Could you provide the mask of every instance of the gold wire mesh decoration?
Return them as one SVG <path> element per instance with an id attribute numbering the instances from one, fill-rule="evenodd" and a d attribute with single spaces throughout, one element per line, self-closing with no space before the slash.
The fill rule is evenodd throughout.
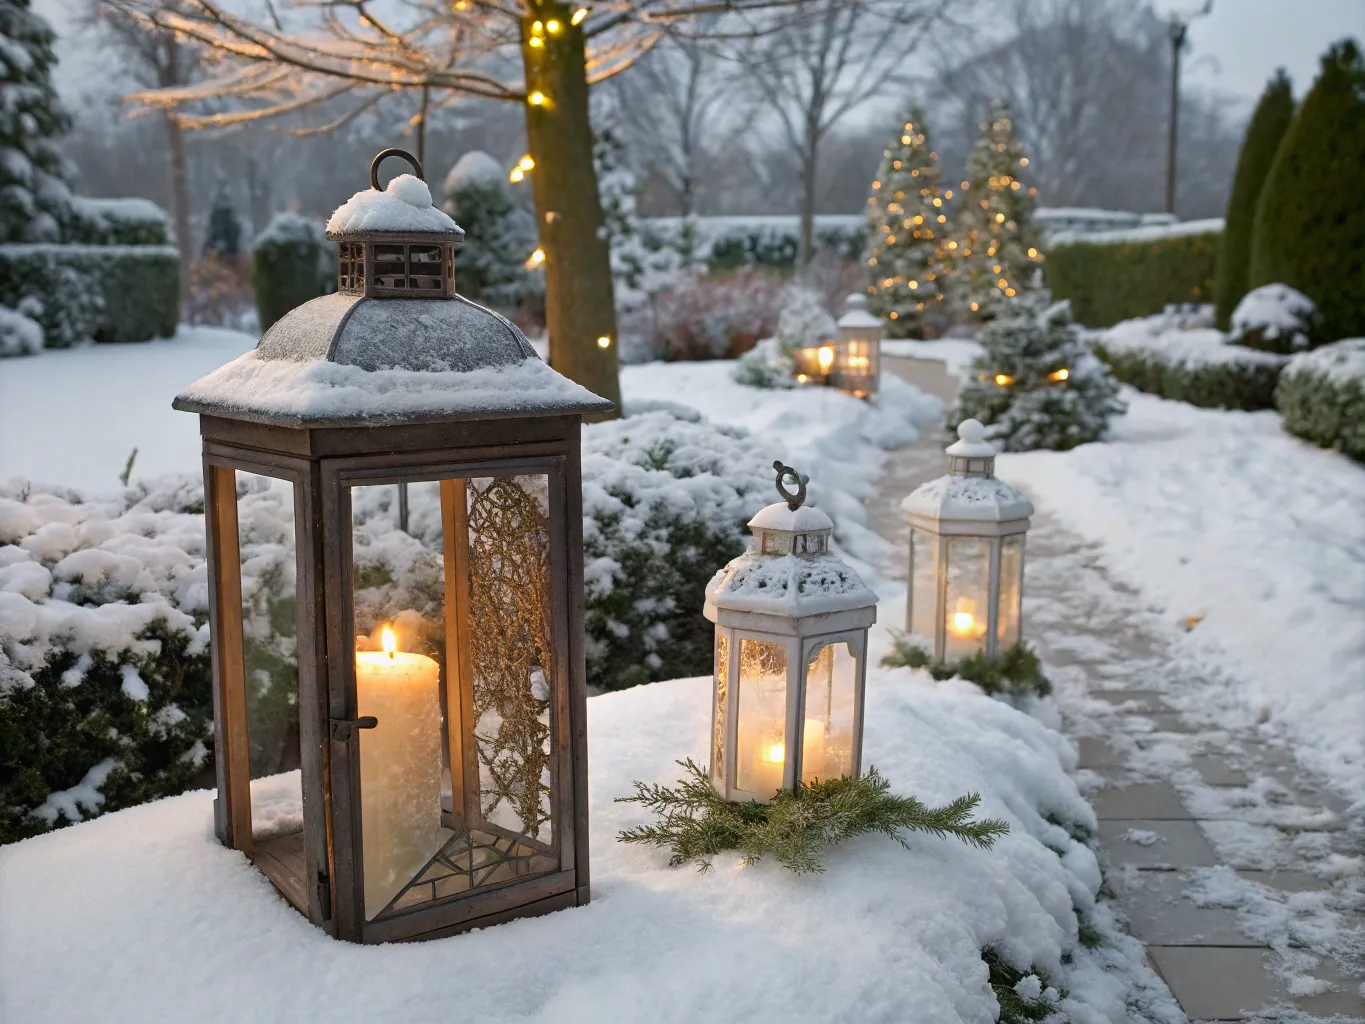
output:
<path id="1" fill-rule="evenodd" d="M 547 842 L 541 828 L 549 823 L 551 802 L 550 685 L 553 678 L 550 607 L 549 520 L 541 498 L 546 483 L 542 477 L 502 477 L 468 480 L 469 579 L 475 746 L 480 767 L 480 810 L 491 823 L 500 809 L 515 814 L 522 835 Z"/>
<path id="2" fill-rule="evenodd" d="M 726 701 L 728 692 L 729 646 L 728 634 L 717 633 L 716 703 L 712 759 L 712 778 L 724 780 L 724 750 Z"/>

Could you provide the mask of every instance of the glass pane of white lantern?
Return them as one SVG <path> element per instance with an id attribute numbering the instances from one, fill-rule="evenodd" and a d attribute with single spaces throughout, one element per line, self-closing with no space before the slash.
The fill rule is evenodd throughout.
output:
<path id="1" fill-rule="evenodd" d="M 769 799 L 782 788 L 786 749 L 785 734 L 787 692 L 787 654 L 785 645 L 777 642 L 742 639 L 740 643 L 737 762 L 736 787 L 761 799 Z"/>
<path id="2" fill-rule="evenodd" d="M 945 660 L 955 660 L 969 656 L 983 649 L 988 620 L 990 543 L 987 539 L 971 537 L 949 537 L 948 541 L 947 564 L 947 593 L 945 605 Z"/>
<path id="3" fill-rule="evenodd" d="M 997 634 L 997 651 L 1002 653 L 1019 642 L 1024 539 L 1022 533 L 1005 537 L 1002 541 L 999 616 Z"/>
<path id="4" fill-rule="evenodd" d="M 937 551 L 940 538 L 912 528 L 911 537 L 912 567 L 910 633 L 927 641 L 927 648 L 932 651 L 935 632 L 935 607 L 937 584 Z"/>
<path id="5" fill-rule="evenodd" d="M 729 680 L 729 635 L 718 630 L 716 634 L 715 667 L 715 701 L 711 758 L 711 777 L 719 782 L 724 782 L 724 760 L 726 719 L 725 715 Z"/>
<path id="6" fill-rule="evenodd" d="M 825 644 L 813 653 L 808 661 L 802 744 L 802 781 L 808 783 L 851 775 L 853 770 L 853 734 L 856 710 L 857 660 L 849 643 Z"/>

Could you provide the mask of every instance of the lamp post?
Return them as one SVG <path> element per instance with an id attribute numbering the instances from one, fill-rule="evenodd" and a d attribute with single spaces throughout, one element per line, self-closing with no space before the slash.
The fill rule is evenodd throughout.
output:
<path id="1" fill-rule="evenodd" d="M 586 903 L 589 899 L 580 450 L 580 419 L 612 406 L 549 368 L 510 321 L 455 294 L 452 256 L 464 232 L 432 202 L 415 158 L 388 150 L 371 165 L 372 188 L 358 193 L 331 217 L 327 235 L 339 243 L 339 290 L 291 310 L 265 333 L 257 348 L 188 387 L 174 408 L 199 414 L 203 441 L 218 792 L 214 827 L 221 842 L 246 854 L 298 911 L 337 938 L 366 943 L 429 938 Z M 288 623 L 262 623 L 243 607 L 238 485 L 245 475 L 269 476 L 292 490 L 297 599 Z M 287 701 L 297 711 L 297 774 L 254 778 L 251 754 L 260 684 L 245 655 L 254 634 L 272 627 L 292 633 L 279 654 L 298 690 Z M 376 543 L 404 552 L 421 565 L 421 586 L 411 586 L 371 561 Z M 391 501 L 394 484 L 408 484 L 412 524 L 368 526 L 366 513 Z M 385 155 L 402 155 L 416 170 L 378 189 L 377 165 Z M 281 794 L 293 788 L 294 811 L 280 813 Z"/>
<path id="2" fill-rule="evenodd" d="M 1181 56 L 1190 22 L 1211 12 L 1212 0 L 1206 0 L 1202 7 L 1187 12 L 1171 11 L 1168 22 L 1168 32 L 1172 48 L 1171 67 L 1170 104 L 1168 126 L 1168 143 L 1165 200 L 1165 212 L 1175 214 L 1179 104 L 1179 80 Z"/>

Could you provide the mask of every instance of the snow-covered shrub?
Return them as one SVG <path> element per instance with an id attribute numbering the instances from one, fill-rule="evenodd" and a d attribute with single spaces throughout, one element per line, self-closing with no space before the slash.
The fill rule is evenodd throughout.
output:
<path id="1" fill-rule="evenodd" d="M 24 311 L 42 326 L 47 348 L 64 348 L 92 338 L 102 325 L 104 310 L 104 294 L 97 278 L 85 264 L 67 259 L 67 247 L 52 245 L 0 245 L 0 304 Z"/>
<path id="2" fill-rule="evenodd" d="M 1325 447 L 1331 447 L 1365 463 L 1365 338 L 1343 340 L 1293 357 L 1283 369 L 1275 393 L 1275 405 L 1283 415 L 1285 428 L 1296 435 Z"/>
<path id="3" fill-rule="evenodd" d="M 779 350 L 788 355 L 796 349 L 814 346 L 834 339 L 837 332 L 836 322 L 825 306 L 820 296 L 814 292 L 804 288 L 794 287 L 787 290 L 783 297 L 783 304 L 774 334 Z"/>
<path id="4" fill-rule="evenodd" d="M 763 453 L 743 431 L 698 420 L 683 419 L 661 410 L 585 427 L 583 445 L 584 526 L 588 683 L 609 691 L 655 680 L 705 674 L 712 666 L 712 629 L 700 613 L 706 582 L 729 560 L 742 552 L 747 541 L 746 521 L 770 500 L 772 455 Z"/>
<path id="5" fill-rule="evenodd" d="M 671 246 L 684 255 L 686 261 L 695 260 L 705 264 L 713 274 L 746 266 L 759 266 L 785 271 L 794 270 L 799 247 L 800 218 L 792 215 L 746 215 L 742 216 L 653 217 L 641 223 L 644 234 L 654 244 Z M 867 222 L 860 214 L 848 215 L 816 215 L 814 223 L 814 251 L 835 254 L 840 260 L 857 260 L 864 246 Z"/>
<path id="6" fill-rule="evenodd" d="M 95 333 L 95 340 L 103 342 L 136 342 L 174 335 L 180 318 L 179 270 L 180 254 L 174 246 L 100 246 L 83 248 L 82 260 L 96 273 L 102 288 L 104 308 L 100 326 Z"/>
<path id="7" fill-rule="evenodd" d="M 688 277 L 676 286 L 660 293 L 657 298 L 654 317 L 655 350 L 668 360 L 704 360 L 736 357 L 752 348 L 760 339 L 772 336 L 784 303 L 786 285 L 778 275 L 757 267 L 745 267 L 731 272 L 709 277 Z"/>
<path id="8" fill-rule="evenodd" d="M 1125 406 L 1118 398 L 1119 385 L 1108 369 L 1089 351 L 1065 301 L 1053 303 L 1044 291 L 1002 306 L 1002 312 L 976 335 L 984 351 L 971 364 L 972 375 L 964 384 L 947 419 L 948 432 L 955 437 L 957 424 L 972 417 L 986 425 L 989 438 L 1007 452 L 1044 448 L 1066 450 L 1104 437 L 1111 417 L 1122 412 Z"/>
<path id="9" fill-rule="evenodd" d="M 165 245 L 174 243 L 169 215 L 159 206 L 149 200 L 138 198 L 94 198 L 77 196 L 73 198 L 68 233 L 70 242 L 97 245 Z"/>
<path id="10" fill-rule="evenodd" d="M 286 210 L 276 214 L 264 230 L 254 239 L 252 247 L 252 283 L 255 294 L 260 330 L 265 331 L 290 310 L 314 298 L 335 290 L 337 280 L 336 247 L 325 238 L 325 225 L 320 221 Z"/>
<path id="11" fill-rule="evenodd" d="M 791 357 L 780 349 L 776 338 L 768 338 L 760 341 L 751 349 L 740 356 L 731 376 L 739 384 L 759 388 L 792 388 L 795 383 L 793 376 L 795 365 Z"/>
<path id="12" fill-rule="evenodd" d="M 526 269 L 526 262 L 538 247 L 538 231 L 533 211 L 513 193 L 505 170 L 492 156 L 480 150 L 465 153 L 448 174 L 444 183 L 445 201 L 443 209 L 465 230 L 465 242 L 456 249 L 454 260 L 456 289 L 461 295 L 511 314 L 521 309 L 539 317 L 543 315 L 545 283 L 543 271 Z"/>
<path id="13" fill-rule="evenodd" d="M 0 357 L 36 354 L 43 349 L 43 331 L 41 326 L 22 312 L 0 306 Z M 22 305 L 29 309 L 34 309 L 34 303 L 27 299 Z"/>
<path id="14" fill-rule="evenodd" d="M 1228 343 L 1222 332 L 1209 328 L 1190 330 L 1170 329 L 1164 315 L 1123 322 L 1093 337 L 1092 348 L 1121 381 L 1146 392 L 1204 407 L 1251 410 L 1273 407 L 1276 384 L 1287 357 Z"/>
<path id="15" fill-rule="evenodd" d="M 1230 340 L 1242 345 L 1277 353 L 1291 353 L 1312 347 L 1319 321 L 1316 305 L 1306 295 L 1284 284 L 1274 283 L 1255 288 L 1244 296 L 1231 315 Z"/>

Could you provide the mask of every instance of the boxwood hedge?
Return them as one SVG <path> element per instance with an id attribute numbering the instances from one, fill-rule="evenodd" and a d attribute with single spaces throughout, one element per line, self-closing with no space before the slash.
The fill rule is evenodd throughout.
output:
<path id="1" fill-rule="evenodd" d="M 1283 415 L 1285 428 L 1296 435 L 1325 447 L 1334 448 L 1359 461 L 1365 462 L 1365 337 L 1340 341 L 1294 357 L 1283 370 L 1275 394 L 1275 405 Z"/>

